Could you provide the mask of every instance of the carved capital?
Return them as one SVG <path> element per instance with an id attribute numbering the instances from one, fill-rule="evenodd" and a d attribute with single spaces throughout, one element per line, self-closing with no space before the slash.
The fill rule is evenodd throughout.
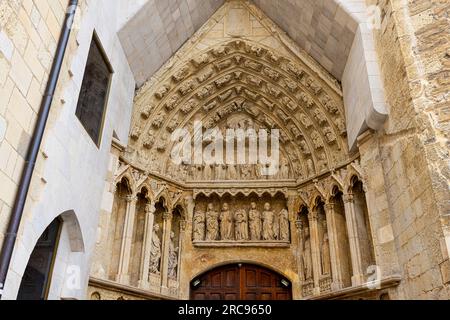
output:
<path id="1" fill-rule="evenodd" d="M 156 210 L 156 208 L 154 203 L 152 200 L 152 202 L 147 204 L 145 207 L 145 213 L 148 214 L 154 214 Z"/>
<path id="2" fill-rule="evenodd" d="M 126 199 L 127 203 L 133 202 L 133 201 L 137 200 L 137 197 L 133 195 L 127 195 L 125 199 Z"/>
<path id="3" fill-rule="evenodd" d="M 325 204 L 325 210 L 328 212 L 332 213 L 334 210 L 334 208 L 335 204 L 331 202 L 329 202 Z"/>
<path id="4" fill-rule="evenodd" d="M 171 220 L 173 216 L 173 213 L 169 212 L 165 212 L 163 215 L 163 219 L 167 221 Z"/>
<path id="5" fill-rule="evenodd" d="M 354 195 L 351 193 L 347 193 L 349 194 L 344 194 L 343 199 L 344 203 L 354 203 Z"/>
<path id="6" fill-rule="evenodd" d="M 308 215 L 308 219 L 312 222 L 317 222 L 318 218 L 318 215 L 316 210 L 311 211 Z"/>

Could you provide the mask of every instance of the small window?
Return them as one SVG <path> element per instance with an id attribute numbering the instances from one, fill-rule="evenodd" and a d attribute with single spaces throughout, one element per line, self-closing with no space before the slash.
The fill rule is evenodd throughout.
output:
<path id="1" fill-rule="evenodd" d="M 95 33 L 92 40 L 82 83 L 76 111 L 76 115 L 90 136 L 97 146 L 100 144 L 107 99 L 109 90 L 112 72 L 112 68 L 107 60 L 103 50 Z"/>

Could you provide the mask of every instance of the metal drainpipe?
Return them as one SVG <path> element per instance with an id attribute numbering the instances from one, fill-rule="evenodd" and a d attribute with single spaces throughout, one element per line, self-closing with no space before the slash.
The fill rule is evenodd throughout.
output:
<path id="1" fill-rule="evenodd" d="M 38 117 L 27 152 L 25 163 L 16 195 L 7 230 L 4 240 L 0 257 L 0 300 L 3 294 L 6 277 L 10 265 L 19 227 L 21 220 L 31 180 L 39 151 L 53 98 L 60 73 L 72 26 L 76 10 L 78 4 L 78 0 L 70 0 L 59 40 L 49 76 L 45 92 L 42 100 Z"/>

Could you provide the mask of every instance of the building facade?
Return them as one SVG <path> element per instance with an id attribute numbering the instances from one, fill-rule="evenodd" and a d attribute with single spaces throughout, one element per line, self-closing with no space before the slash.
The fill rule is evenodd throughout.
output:
<path id="1" fill-rule="evenodd" d="M 79 1 L 63 64 L 4 285 L 2 299 L 31 298 L 64 299 L 448 299 L 450 276 L 448 104 L 449 99 L 448 2 L 436 0 L 298 1 L 99 1 Z M 5 237 L 27 152 L 68 7 L 68 1 L 13 0 L 0 3 L 0 234 Z M 264 130 L 279 141 L 275 171 L 267 174 L 271 162 L 262 163 L 261 134 Z"/>

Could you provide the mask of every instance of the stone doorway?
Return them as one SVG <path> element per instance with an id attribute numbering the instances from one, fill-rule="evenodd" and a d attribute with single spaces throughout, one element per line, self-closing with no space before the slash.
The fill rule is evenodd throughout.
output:
<path id="1" fill-rule="evenodd" d="M 291 285 L 290 281 L 273 271 L 260 266 L 248 264 L 232 264 L 213 269 L 194 279 L 191 283 L 191 287 L 190 300 L 290 300 L 292 299 Z"/>

